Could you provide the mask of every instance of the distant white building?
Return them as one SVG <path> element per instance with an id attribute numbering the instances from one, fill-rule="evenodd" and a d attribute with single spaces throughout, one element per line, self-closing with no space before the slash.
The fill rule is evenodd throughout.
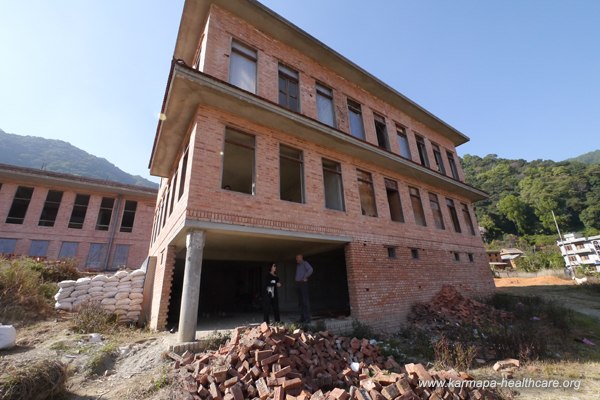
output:
<path id="1" fill-rule="evenodd" d="M 565 234 L 563 241 L 558 240 L 557 244 L 560 249 L 561 254 L 564 258 L 567 265 L 576 266 L 595 266 L 596 270 L 600 272 L 600 235 L 595 236 L 585 237 L 580 234 L 574 233 Z"/>

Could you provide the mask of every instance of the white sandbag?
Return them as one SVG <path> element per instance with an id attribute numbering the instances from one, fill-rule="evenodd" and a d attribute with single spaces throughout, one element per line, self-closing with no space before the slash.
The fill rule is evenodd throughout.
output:
<path id="1" fill-rule="evenodd" d="M 129 274 L 132 278 L 140 276 L 145 276 L 145 272 L 144 271 L 140 269 L 136 269 Z"/>
<path id="2" fill-rule="evenodd" d="M 77 279 L 76 283 L 79 284 L 89 284 L 91 282 L 91 278 L 87 277 L 83 277 L 85 278 L 81 278 Z"/>
<path id="3" fill-rule="evenodd" d="M 90 286 L 89 284 L 85 284 L 79 285 L 77 283 L 74 287 L 74 291 L 85 291 L 89 290 Z"/>
<path id="4" fill-rule="evenodd" d="M 125 315 L 129 312 L 128 311 L 124 309 L 117 308 L 114 310 L 114 314 L 119 315 Z"/>
<path id="5" fill-rule="evenodd" d="M 122 283 L 131 282 L 131 278 L 130 276 L 126 276 L 122 278 L 120 278 L 119 282 Z"/>
<path id="6" fill-rule="evenodd" d="M 88 293 L 96 293 L 100 292 L 100 293 L 104 292 L 104 290 L 102 286 L 93 286 L 95 287 L 90 287 L 90 289 L 88 289 Z"/>
<path id="7" fill-rule="evenodd" d="M 119 282 L 119 278 L 118 278 L 115 276 L 112 276 L 108 277 L 106 282 L 108 283 Z"/>
<path id="8" fill-rule="evenodd" d="M 130 312 L 126 314 L 127 318 L 131 318 L 133 320 L 137 320 L 139 317 L 140 313 L 137 311 L 133 312 Z"/>
<path id="9" fill-rule="evenodd" d="M 105 275 L 97 275 L 92 278 L 92 282 L 98 282 L 96 281 L 106 282 L 108 279 L 109 278 Z"/>
<path id="10" fill-rule="evenodd" d="M 130 293 L 132 289 L 131 287 L 117 287 L 117 292 L 123 292 Z"/>
<path id="11" fill-rule="evenodd" d="M 104 292 L 104 297 L 107 298 L 114 298 L 114 297 L 118 292 L 115 290 L 108 292 Z"/>
<path id="12" fill-rule="evenodd" d="M 100 306 L 104 309 L 104 310 L 109 312 L 112 313 L 115 311 L 115 306 L 110 304 L 104 304 Z"/>
<path id="13" fill-rule="evenodd" d="M 16 332 L 15 328 L 11 325 L 0 325 L 0 349 L 9 349 L 14 347 L 16 342 Z"/>
<path id="14" fill-rule="evenodd" d="M 143 293 L 143 288 L 132 288 L 130 292 L 131 293 Z"/>
<path id="15" fill-rule="evenodd" d="M 141 311 L 142 309 L 142 308 L 141 304 L 130 304 L 129 309 L 130 312 L 135 311 Z"/>
<path id="16" fill-rule="evenodd" d="M 129 297 L 129 293 L 127 292 L 119 292 L 115 294 L 114 298 L 118 300 L 127 298 Z"/>
<path id="17" fill-rule="evenodd" d="M 125 271 L 119 271 L 112 276 L 115 277 L 120 280 L 122 278 L 128 276 L 128 273 Z"/>
<path id="18" fill-rule="evenodd" d="M 105 282 L 101 281 L 92 281 L 90 284 L 90 288 L 97 287 L 102 287 L 104 286 Z"/>
<path id="19" fill-rule="evenodd" d="M 90 299 L 94 301 L 98 301 L 104 298 L 104 293 L 102 292 L 97 292 L 93 293 L 90 293 Z"/>
<path id="20" fill-rule="evenodd" d="M 60 310 L 68 311 L 72 311 L 73 305 L 72 307 L 72 302 L 64 301 L 59 301 L 55 303 L 55 309 Z"/>
<path id="21" fill-rule="evenodd" d="M 83 295 L 84 295 L 88 294 L 88 290 L 74 290 L 70 295 L 70 297 L 77 298 Z"/>
<path id="22" fill-rule="evenodd" d="M 61 288 L 69 288 L 74 286 L 76 282 L 77 281 L 71 280 L 66 280 L 58 283 L 58 286 Z"/>
<path id="23" fill-rule="evenodd" d="M 55 294 L 54 299 L 57 301 L 65 299 L 70 297 L 72 292 L 70 291 L 65 291 L 59 290 L 58 293 Z"/>
<path id="24" fill-rule="evenodd" d="M 104 298 L 101 302 L 102 305 L 114 305 L 117 301 L 116 299 L 112 298 Z"/>
<path id="25" fill-rule="evenodd" d="M 140 282 L 132 282 L 131 287 L 134 288 L 143 288 L 144 286 L 144 282 L 142 281 L 138 281 Z"/>
<path id="26" fill-rule="evenodd" d="M 130 293 L 129 296 L 130 299 L 134 299 L 143 298 L 143 294 L 139 293 Z"/>
<path id="27" fill-rule="evenodd" d="M 127 298 L 123 298 L 125 299 L 118 299 L 115 304 L 116 307 L 121 308 L 129 308 L 130 302 L 131 300 Z"/>
<path id="28" fill-rule="evenodd" d="M 114 281 L 109 281 L 104 283 L 103 287 L 111 287 L 113 288 L 118 286 L 119 282 L 118 280 Z"/>
<path id="29" fill-rule="evenodd" d="M 130 299 L 130 304 L 139 304 L 143 303 L 143 298 L 133 298 L 135 299 Z"/>

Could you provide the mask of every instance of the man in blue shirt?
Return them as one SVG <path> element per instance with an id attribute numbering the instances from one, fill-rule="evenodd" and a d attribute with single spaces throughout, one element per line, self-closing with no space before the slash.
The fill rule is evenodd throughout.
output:
<path id="1" fill-rule="evenodd" d="M 302 254 L 298 254 L 296 257 L 296 267 L 295 280 L 296 282 L 298 299 L 300 311 L 300 322 L 305 323 L 310 323 L 311 320 L 310 309 L 308 281 L 313 272 L 313 268 L 308 262 L 304 260 Z"/>

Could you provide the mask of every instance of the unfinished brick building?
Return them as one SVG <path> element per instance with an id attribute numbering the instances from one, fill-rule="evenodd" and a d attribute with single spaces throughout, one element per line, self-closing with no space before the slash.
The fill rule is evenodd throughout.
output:
<path id="1" fill-rule="evenodd" d="M 116 270 L 125 267 L 138 268 L 147 257 L 156 193 L 156 189 L 82 177 L 73 175 L 0 164 L 0 256 L 29 256 L 52 260 L 71 258 L 77 260 L 78 269 L 99 271 Z"/>
<path id="2" fill-rule="evenodd" d="M 452 283 L 469 295 L 486 295 L 494 288 L 485 252 L 471 205 L 487 195 L 465 183 L 455 147 L 468 141 L 467 137 L 297 27 L 254 0 L 186 0 L 166 92 L 149 167 L 152 175 L 162 176 L 149 255 L 157 257 L 152 304 L 149 314 L 151 328 L 160 329 L 178 324 L 181 341 L 193 340 L 197 317 L 250 308 L 261 289 L 262 279 L 271 260 L 279 263 L 282 282 L 280 301 L 282 309 L 295 310 L 294 255 L 302 252 L 315 269 L 310 285 L 313 315 L 346 315 L 391 332 L 400 326 L 414 301 L 427 301 L 445 283 Z"/>

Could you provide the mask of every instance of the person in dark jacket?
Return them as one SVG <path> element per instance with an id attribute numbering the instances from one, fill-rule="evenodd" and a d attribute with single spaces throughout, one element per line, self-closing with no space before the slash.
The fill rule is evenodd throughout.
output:
<path id="1" fill-rule="evenodd" d="M 298 254 L 296 257 L 296 270 L 295 277 L 300 313 L 300 318 L 299 322 L 304 323 L 310 323 L 311 321 L 308 281 L 313 272 L 313 268 L 308 262 L 304 260 L 302 254 Z"/>
<path id="2" fill-rule="evenodd" d="M 277 267 L 275 263 L 273 263 L 270 268 L 268 275 L 267 273 L 266 284 L 263 293 L 263 300 L 264 322 L 270 323 L 269 316 L 272 309 L 275 322 L 280 322 L 279 304 L 278 295 L 278 290 L 281 286 L 280 280 L 277 274 Z"/>

